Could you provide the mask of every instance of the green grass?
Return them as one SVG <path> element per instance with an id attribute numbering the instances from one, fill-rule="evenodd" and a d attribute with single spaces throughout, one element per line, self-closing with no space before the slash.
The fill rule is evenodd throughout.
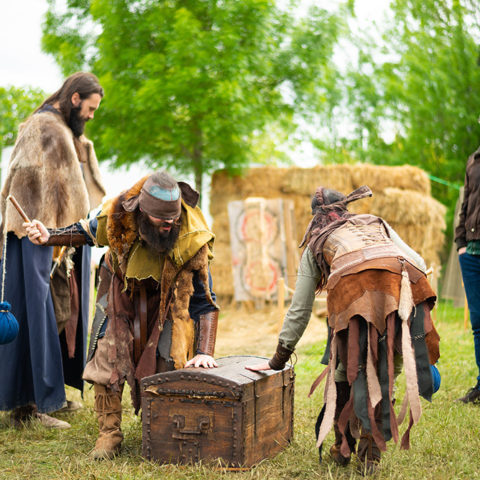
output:
<path id="1" fill-rule="evenodd" d="M 334 435 L 327 436 L 323 463 L 318 465 L 313 428 L 322 400 L 322 385 L 309 400 L 307 394 L 311 383 L 323 368 L 319 363 L 324 346 L 324 341 L 299 349 L 296 368 L 295 435 L 292 444 L 275 458 L 266 460 L 248 472 L 236 473 L 220 471 L 214 463 L 183 467 L 168 465 L 161 466 L 141 458 L 141 420 L 133 414 L 127 391 L 124 396 L 124 420 L 122 425 L 125 435 L 122 455 L 112 461 L 92 462 L 87 455 L 93 446 L 97 435 L 97 426 L 93 409 L 93 391 L 87 388 L 83 402 L 85 406 L 79 413 L 57 416 L 73 424 L 70 430 L 54 431 L 38 426 L 17 430 L 10 427 L 8 413 L 0 414 L 0 479 L 80 479 L 84 480 L 109 479 L 162 479 L 171 480 L 194 479 L 302 479 L 344 479 L 361 478 L 357 472 L 355 460 L 345 468 L 337 467 L 331 460 L 328 453 Z M 439 367 L 442 375 L 441 390 L 435 394 L 432 404 L 422 400 L 423 415 L 418 425 L 411 430 L 411 450 L 402 452 L 393 442 L 389 442 L 387 451 L 382 457 L 381 469 L 372 477 L 380 479 L 430 479 L 443 480 L 480 478 L 480 463 L 477 456 L 480 450 L 479 419 L 480 406 L 465 405 L 454 401 L 475 383 L 476 371 L 471 330 L 463 328 L 463 310 L 455 309 L 447 303 L 441 303 L 437 312 L 437 326 L 442 339 Z M 80 400 L 75 391 L 69 391 L 69 398 Z M 398 388 L 398 398 L 402 398 L 403 386 Z"/>

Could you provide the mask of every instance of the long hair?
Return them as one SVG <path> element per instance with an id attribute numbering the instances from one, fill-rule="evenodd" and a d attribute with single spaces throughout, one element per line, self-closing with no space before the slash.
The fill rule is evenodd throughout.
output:
<path id="1" fill-rule="evenodd" d="M 95 93 L 99 94 L 103 99 L 104 93 L 103 89 L 99 83 L 98 79 L 94 74 L 87 72 L 77 72 L 67 78 L 59 90 L 58 90 L 50 96 L 36 109 L 34 113 L 41 109 L 46 105 L 52 105 L 57 102 L 59 103 L 59 108 L 62 115 L 67 123 L 69 121 L 72 108 L 71 96 L 76 92 L 77 92 L 82 100 L 87 98 L 91 95 Z"/>
<path id="2" fill-rule="evenodd" d="M 346 196 L 340 192 L 320 186 L 316 190 L 311 202 L 312 214 L 314 216 L 307 228 L 300 246 L 301 247 L 307 243 L 314 254 L 321 273 L 321 279 L 317 287 L 318 290 L 323 289 L 327 282 L 330 271 L 330 267 L 325 259 L 323 255 L 323 246 L 326 240 L 331 233 L 345 223 L 355 214 L 349 212 L 347 208 L 348 204 L 359 199 L 372 196 L 372 192 L 367 185 L 358 188 Z"/>

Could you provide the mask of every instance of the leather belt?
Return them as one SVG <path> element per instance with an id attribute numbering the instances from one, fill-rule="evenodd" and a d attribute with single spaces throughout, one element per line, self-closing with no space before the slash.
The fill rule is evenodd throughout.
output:
<path id="1" fill-rule="evenodd" d="M 147 340 L 147 298 L 145 286 L 140 285 L 139 290 L 138 301 L 135 318 L 134 319 L 134 353 L 135 363 L 138 365 L 139 360 L 145 348 Z"/>

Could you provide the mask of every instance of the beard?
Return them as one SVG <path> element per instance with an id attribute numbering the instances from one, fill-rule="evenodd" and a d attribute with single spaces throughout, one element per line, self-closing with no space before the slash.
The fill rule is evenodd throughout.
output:
<path id="1" fill-rule="evenodd" d="M 80 116 L 80 112 L 82 103 L 77 107 L 72 106 L 69 120 L 68 125 L 71 129 L 75 137 L 79 137 L 84 133 L 85 124 L 87 121 Z"/>
<path id="2" fill-rule="evenodd" d="M 153 225 L 145 214 L 137 210 L 136 219 L 139 232 L 142 239 L 154 250 L 160 254 L 172 249 L 178 237 L 180 229 L 180 222 L 174 222 L 170 231 L 168 232 L 163 232 L 159 231 L 158 226 Z"/>

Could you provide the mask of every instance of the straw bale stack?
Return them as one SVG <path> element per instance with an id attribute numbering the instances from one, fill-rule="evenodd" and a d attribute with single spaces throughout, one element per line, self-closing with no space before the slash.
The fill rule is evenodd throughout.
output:
<path id="1" fill-rule="evenodd" d="M 358 164 L 352 166 L 352 179 L 353 187 L 357 188 L 363 185 L 369 185 L 373 192 L 383 191 L 387 188 L 392 187 L 404 190 L 410 190 L 422 193 L 423 195 L 430 196 L 431 192 L 430 180 L 425 172 L 417 167 L 407 165 L 399 167 L 379 166 L 368 164 Z"/>
<path id="2" fill-rule="evenodd" d="M 311 168 L 291 168 L 287 169 L 283 178 L 283 183 L 280 187 L 281 191 L 288 194 L 304 195 L 310 198 L 319 184 L 342 192 L 349 192 L 353 190 L 352 168 L 348 165 L 328 165 L 326 166 L 318 166 Z"/>
<path id="3" fill-rule="evenodd" d="M 371 213 L 382 217 L 391 225 L 404 240 L 425 258 L 427 265 L 440 264 L 439 254 L 443 247 L 445 223 L 445 207 L 431 197 L 430 182 L 426 173 L 419 168 L 410 166 L 392 167 L 360 164 L 356 165 L 331 165 L 308 168 L 293 167 L 289 168 L 264 167 L 250 169 L 244 177 L 230 177 L 223 171 L 215 172 L 212 177 L 210 207 L 213 223 L 212 227 L 217 236 L 215 246 L 215 258 L 212 264 L 212 270 L 217 296 L 233 296 L 229 224 L 227 208 L 228 202 L 236 200 L 243 200 L 249 197 L 278 198 L 293 200 L 296 220 L 297 241 L 299 244 L 311 217 L 310 201 L 317 185 L 335 189 L 347 194 L 362 185 L 369 185 L 374 194 L 372 198 L 364 199 L 351 205 L 350 210 L 356 213 Z"/>
<path id="4" fill-rule="evenodd" d="M 444 239 L 443 232 L 446 227 L 445 219 L 446 207 L 433 198 L 414 191 L 395 188 L 386 188 L 383 192 L 379 192 L 372 197 L 372 204 L 371 213 L 382 217 L 394 228 L 404 241 L 423 256 L 428 265 L 440 265 L 439 253 L 442 248 Z"/>

